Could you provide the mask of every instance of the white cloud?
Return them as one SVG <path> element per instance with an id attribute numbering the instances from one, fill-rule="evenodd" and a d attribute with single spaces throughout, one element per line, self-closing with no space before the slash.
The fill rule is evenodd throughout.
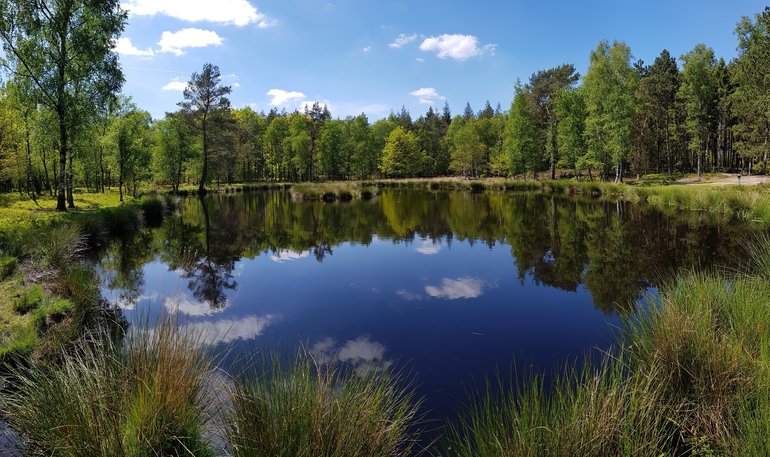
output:
<path id="1" fill-rule="evenodd" d="M 437 36 L 432 36 L 424 39 L 420 46 L 421 50 L 427 52 L 435 52 L 438 57 L 442 59 L 450 58 L 456 60 L 463 61 L 473 57 L 479 56 L 488 53 L 493 55 L 496 45 L 490 44 L 480 46 L 478 37 L 472 35 L 452 34 L 444 34 Z"/>
<path id="2" fill-rule="evenodd" d="M 187 82 L 181 80 L 177 77 L 172 80 L 162 87 L 162 90 L 169 91 L 184 91 L 187 86 Z"/>
<path id="3" fill-rule="evenodd" d="M 419 57 L 415 59 L 417 62 L 424 63 L 425 61 L 425 59 Z"/>
<path id="4" fill-rule="evenodd" d="M 421 241 L 420 247 L 415 248 L 415 251 L 421 254 L 426 255 L 433 255 L 438 253 L 441 249 L 441 245 L 426 239 Z"/>
<path id="5" fill-rule="evenodd" d="M 220 311 L 226 307 L 226 302 L 222 307 L 214 309 L 206 302 L 197 300 L 193 300 L 182 294 L 178 294 L 175 296 L 166 298 L 163 305 L 170 314 L 173 314 L 177 313 L 195 317 L 208 316 Z"/>
<path id="6" fill-rule="evenodd" d="M 122 37 L 115 40 L 114 51 L 121 55 L 126 56 L 133 56 L 150 57 L 154 55 L 154 51 L 149 48 L 145 50 L 139 49 L 134 46 L 129 38 L 125 37 Z"/>
<path id="7" fill-rule="evenodd" d="M 335 341 L 329 337 L 316 343 L 311 349 L 311 353 L 316 361 L 320 364 L 327 364 L 339 362 L 345 363 L 353 366 L 356 372 L 362 375 L 374 371 L 385 370 L 392 366 L 393 361 L 385 359 L 386 347 L 380 343 L 375 341 L 371 341 L 369 336 L 360 336 L 353 340 L 349 340 L 341 346 L 338 347 Z"/>
<path id="8" fill-rule="evenodd" d="M 296 251 L 287 249 L 281 249 L 270 257 L 272 261 L 279 263 L 284 263 L 288 261 L 296 260 L 308 257 L 309 255 L 309 251 L 305 251 L 301 252 Z"/>
<path id="9" fill-rule="evenodd" d="M 416 40 L 417 38 L 417 34 L 405 34 L 401 33 L 391 44 L 387 45 L 391 48 L 397 49 L 402 47 L 407 44 Z"/>
<path id="10" fill-rule="evenodd" d="M 189 22 L 207 22 L 240 26 L 255 24 L 260 28 L 268 28 L 276 25 L 276 21 L 261 12 L 247 0 L 128 0 L 124 6 L 132 15 L 145 16 L 163 15 Z"/>
<path id="11" fill-rule="evenodd" d="M 273 98 L 269 103 L 270 106 L 277 106 L 284 105 L 289 102 L 298 102 L 303 100 L 307 97 L 302 92 L 294 91 L 287 91 L 280 89 L 271 89 L 265 94 Z"/>
<path id="12" fill-rule="evenodd" d="M 475 298 L 483 294 L 484 282 L 477 278 L 463 277 L 458 279 L 443 278 L 440 286 L 434 286 L 430 285 L 425 287 L 425 292 L 429 295 L 436 298 L 444 298 L 449 300 Z"/>
<path id="13" fill-rule="evenodd" d="M 421 294 L 412 292 L 405 289 L 400 289 L 396 291 L 396 294 L 406 301 L 410 301 L 421 300 L 423 298 Z"/>
<path id="14" fill-rule="evenodd" d="M 199 335 L 203 343 L 229 343 L 239 340 L 246 340 L 253 339 L 261 335 L 267 327 L 277 319 L 277 316 L 268 313 L 268 315 L 260 316 L 253 315 L 237 319 L 221 319 L 210 321 L 200 322 L 196 322 L 183 325 L 185 330 L 191 330 L 193 334 Z"/>
<path id="15" fill-rule="evenodd" d="M 159 52 L 173 53 L 178 56 L 184 54 L 186 48 L 197 48 L 211 46 L 220 46 L 223 42 L 223 38 L 213 31 L 194 28 L 187 28 L 174 32 L 164 31 L 158 44 L 160 48 Z"/>
<path id="16" fill-rule="evenodd" d="M 362 49 L 362 51 L 365 53 L 367 53 L 371 51 L 372 47 L 371 46 L 367 46 Z"/>
<path id="17" fill-rule="evenodd" d="M 446 98 L 439 94 L 435 88 L 429 87 L 427 88 L 420 88 L 411 92 L 410 95 L 414 96 L 418 98 L 420 104 L 433 104 Z"/>

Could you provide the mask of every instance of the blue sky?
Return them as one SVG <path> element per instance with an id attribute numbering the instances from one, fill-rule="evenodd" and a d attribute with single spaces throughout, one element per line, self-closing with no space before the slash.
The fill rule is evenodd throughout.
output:
<path id="1" fill-rule="evenodd" d="M 308 0 L 124 0 L 124 7 L 130 11 L 129 23 L 117 47 L 126 77 L 124 92 L 156 118 L 177 108 L 184 82 L 207 61 L 219 65 L 226 83 L 233 86 L 231 101 L 235 107 L 250 105 L 259 112 L 275 106 L 292 110 L 314 100 L 328 104 L 334 116 L 344 117 L 364 112 L 373 120 L 406 106 L 415 118 L 430 105 L 441 107 L 446 99 L 456 114 L 462 110 L 467 100 L 478 111 L 486 100 L 508 109 L 516 79 L 526 80 L 533 71 L 572 62 L 583 75 L 590 52 L 601 39 L 627 41 L 635 57 L 651 63 L 664 47 L 678 57 L 702 41 L 728 60 L 736 55 L 734 28 L 740 17 L 762 11 L 764 2 L 744 0 L 554 1 Z"/>

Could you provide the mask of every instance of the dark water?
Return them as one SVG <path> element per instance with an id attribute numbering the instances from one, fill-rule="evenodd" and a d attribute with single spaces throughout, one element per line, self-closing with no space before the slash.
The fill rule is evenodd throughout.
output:
<path id="1" fill-rule="evenodd" d="M 374 200 L 343 203 L 294 202 L 287 192 L 260 192 L 182 200 L 177 212 L 159 228 L 145 230 L 134 238 L 115 242 L 99 261 L 107 297 L 122 306 L 129 321 L 160 316 L 178 309 L 185 324 L 197 328 L 216 340 L 215 350 L 228 349 L 229 361 L 275 349 L 292 352 L 302 344 L 323 359 L 334 359 L 360 370 L 389 366 L 411 373 L 431 419 L 449 418 L 473 384 L 515 366 L 547 371 L 612 345 L 621 317 L 639 307 L 644 293 L 679 269 L 730 265 L 751 229 L 743 225 L 711 221 L 695 212 L 673 217 L 637 206 L 528 193 L 486 193 L 385 190 Z"/>

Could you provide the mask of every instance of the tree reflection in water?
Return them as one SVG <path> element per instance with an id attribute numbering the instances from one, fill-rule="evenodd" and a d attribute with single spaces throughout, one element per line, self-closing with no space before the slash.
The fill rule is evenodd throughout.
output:
<path id="1" fill-rule="evenodd" d="M 368 246 L 376 239 L 415 244 L 433 254 L 432 243 L 441 239 L 450 248 L 453 242 L 482 243 L 491 247 L 502 244 L 510 247 L 513 266 L 521 282 L 530 277 L 538 284 L 570 291 L 583 287 L 589 291 L 596 306 L 606 312 L 622 312 L 650 286 L 655 285 L 677 269 L 713 265 L 729 265 L 751 228 L 744 224 L 734 224 L 703 213 L 666 214 L 639 205 L 534 193 L 490 192 L 482 193 L 386 189 L 375 200 L 331 203 L 293 201 L 288 191 L 267 191 L 184 199 L 176 215 L 169 217 L 160 228 L 146 230 L 133 238 L 113 243 L 101 262 L 109 288 L 119 290 L 122 301 L 130 302 L 141 296 L 143 264 L 157 258 L 188 280 L 188 286 L 194 297 L 215 309 L 226 306 L 228 292 L 239 287 L 233 273 L 239 259 L 268 255 L 281 259 L 289 253 L 299 257 L 310 251 L 320 263 L 342 242 Z"/>

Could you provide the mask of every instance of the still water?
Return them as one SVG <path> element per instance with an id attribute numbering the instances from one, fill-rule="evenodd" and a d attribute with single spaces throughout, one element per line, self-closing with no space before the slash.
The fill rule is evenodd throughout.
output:
<path id="1" fill-rule="evenodd" d="M 668 215 L 638 206 L 531 193 L 478 193 L 385 189 L 374 200 L 340 203 L 296 202 L 283 190 L 184 199 L 161 227 L 146 229 L 133 238 L 115 241 L 98 262 L 106 298 L 122 307 L 129 321 L 151 320 L 179 311 L 183 324 L 204 332 L 216 351 L 227 351 L 230 362 L 275 349 L 289 354 L 304 346 L 320 360 L 334 360 L 359 370 L 387 368 L 408 372 L 425 404 L 428 419 L 450 418 L 473 386 L 498 372 L 508 373 L 513 366 L 545 371 L 611 347 L 623 316 L 643 305 L 645 295 L 677 270 L 729 265 L 740 254 L 740 242 L 751 235 L 747 226 L 712 220 L 701 214 Z"/>

